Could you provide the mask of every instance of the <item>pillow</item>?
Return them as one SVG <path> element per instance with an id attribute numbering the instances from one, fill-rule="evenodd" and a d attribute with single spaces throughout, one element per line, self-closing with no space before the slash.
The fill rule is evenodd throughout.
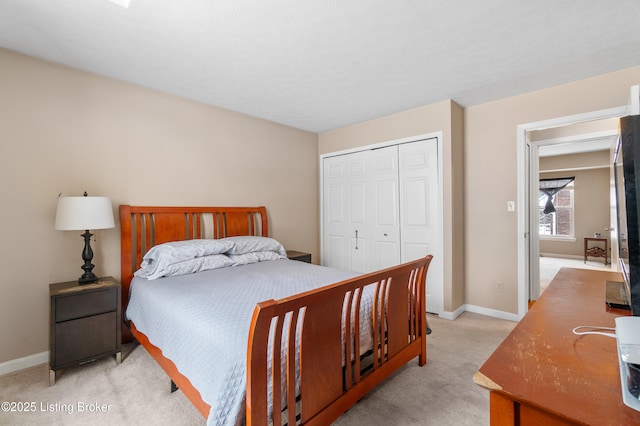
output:
<path id="1" fill-rule="evenodd" d="M 230 254 L 228 256 L 235 266 L 243 265 L 247 264 L 280 259 L 287 258 L 286 255 L 284 256 L 277 252 L 273 251 L 255 251 L 247 253 L 238 255 Z"/>
<path id="2" fill-rule="evenodd" d="M 151 248 L 144 256 L 140 266 L 143 269 L 148 270 L 147 275 L 156 275 L 157 271 L 161 271 L 169 265 L 191 259 L 206 256 L 224 253 L 233 247 L 233 242 L 220 239 L 195 239 L 191 240 L 169 242 L 157 245 Z"/>
<path id="3" fill-rule="evenodd" d="M 234 263 L 230 258 L 223 254 L 216 254 L 214 255 L 204 256 L 170 264 L 152 271 L 151 270 L 142 268 L 135 272 L 134 275 L 138 277 L 146 278 L 150 280 L 156 279 L 165 276 L 172 276 L 189 274 L 197 272 L 221 268 L 234 265 Z"/>
<path id="4" fill-rule="evenodd" d="M 238 236 L 234 237 L 229 237 L 221 239 L 221 241 L 229 241 L 233 243 L 233 247 L 225 253 L 236 255 L 244 254 L 254 252 L 272 251 L 280 254 L 286 257 L 286 251 L 280 242 L 272 238 L 256 236 Z"/>

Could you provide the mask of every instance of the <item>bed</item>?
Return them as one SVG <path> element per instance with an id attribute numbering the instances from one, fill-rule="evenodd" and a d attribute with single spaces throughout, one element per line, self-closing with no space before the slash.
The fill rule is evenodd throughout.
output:
<path id="1" fill-rule="evenodd" d="M 149 251 L 172 242 L 207 239 L 219 243 L 233 241 L 234 249 L 226 252 L 233 259 L 243 258 L 244 254 L 231 255 L 245 240 L 270 242 L 266 207 L 153 207 L 121 205 L 120 209 L 123 312 L 127 315 L 123 322 L 123 336 L 134 337 L 152 356 L 210 424 L 278 425 L 283 424 L 330 424 L 370 390 L 404 364 L 417 357 L 420 366 L 426 363 L 426 313 L 425 288 L 430 256 L 370 274 L 362 275 L 281 258 L 240 263 L 201 272 L 152 280 L 133 276 Z M 152 303 L 164 307 L 164 311 L 145 315 Z M 211 364 L 222 368 L 222 373 L 209 371 Z M 191 304 L 177 314 L 183 302 Z"/>

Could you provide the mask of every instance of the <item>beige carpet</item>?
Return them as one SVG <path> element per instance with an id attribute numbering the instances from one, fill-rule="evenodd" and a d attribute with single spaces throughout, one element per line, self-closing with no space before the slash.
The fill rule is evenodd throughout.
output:
<path id="1" fill-rule="evenodd" d="M 602 259 L 585 261 L 580 259 L 559 258 L 547 256 L 540 256 L 540 292 L 542 293 L 550 283 L 561 268 L 564 267 L 595 270 L 612 271 L 611 265 L 605 265 Z"/>
<path id="2" fill-rule="evenodd" d="M 130 345 L 125 348 L 123 364 L 117 365 L 112 357 L 76 368 L 59 372 L 56 386 L 48 387 L 48 366 L 42 365 L 0 377 L 0 400 L 25 404 L 35 412 L 0 412 L 0 425 L 203 425 L 205 421 L 180 391 L 173 394 L 169 392 L 169 379 L 142 347 Z M 489 425 L 489 403 L 488 392 L 473 383 L 472 376 L 515 325 L 515 323 L 470 313 L 465 313 L 455 321 L 444 320 L 434 316 L 428 316 L 433 332 L 428 340 L 428 364 L 419 368 L 416 360 L 412 361 L 370 393 L 334 423 L 341 426 L 362 425 Z"/>

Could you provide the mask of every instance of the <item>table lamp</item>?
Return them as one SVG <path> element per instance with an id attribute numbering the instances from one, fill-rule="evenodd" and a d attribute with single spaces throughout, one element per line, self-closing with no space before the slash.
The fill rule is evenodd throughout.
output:
<path id="1" fill-rule="evenodd" d="M 82 257 L 84 264 L 81 268 L 85 271 L 78 281 L 81 284 L 88 284 L 98 281 L 98 277 L 92 272 L 94 266 L 91 262 L 93 258 L 93 252 L 90 245 L 90 239 L 93 235 L 88 230 L 106 229 L 114 227 L 114 220 L 112 206 L 110 198 L 106 197 L 89 197 L 85 191 L 84 196 L 67 197 L 63 196 L 58 198 L 55 225 L 55 229 L 60 230 L 86 230 L 82 235 L 85 242 Z"/>

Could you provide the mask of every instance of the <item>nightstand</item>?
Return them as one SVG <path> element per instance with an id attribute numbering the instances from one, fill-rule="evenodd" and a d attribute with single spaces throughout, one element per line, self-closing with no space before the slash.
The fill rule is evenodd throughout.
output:
<path id="1" fill-rule="evenodd" d="M 121 364 L 121 330 L 120 326 L 121 310 L 120 296 L 121 284 L 112 277 L 102 277 L 95 283 L 80 285 L 77 281 L 73 281 L 50 284 L 50 376 L 49 381 L 50 386 L 55 384 L 56 371 L 89 362 L 101 357 L 115 354 L 117 364 Z"/>
<path id="2" fill-rule="evenodd" d="M 292 260 L 296 260 L 308 263 L 311 263 L 311 255 L 312 254 L 303 252 L 291 250 L 287 250 L 286 253 L 287 253 L 287 257 Z"/>

